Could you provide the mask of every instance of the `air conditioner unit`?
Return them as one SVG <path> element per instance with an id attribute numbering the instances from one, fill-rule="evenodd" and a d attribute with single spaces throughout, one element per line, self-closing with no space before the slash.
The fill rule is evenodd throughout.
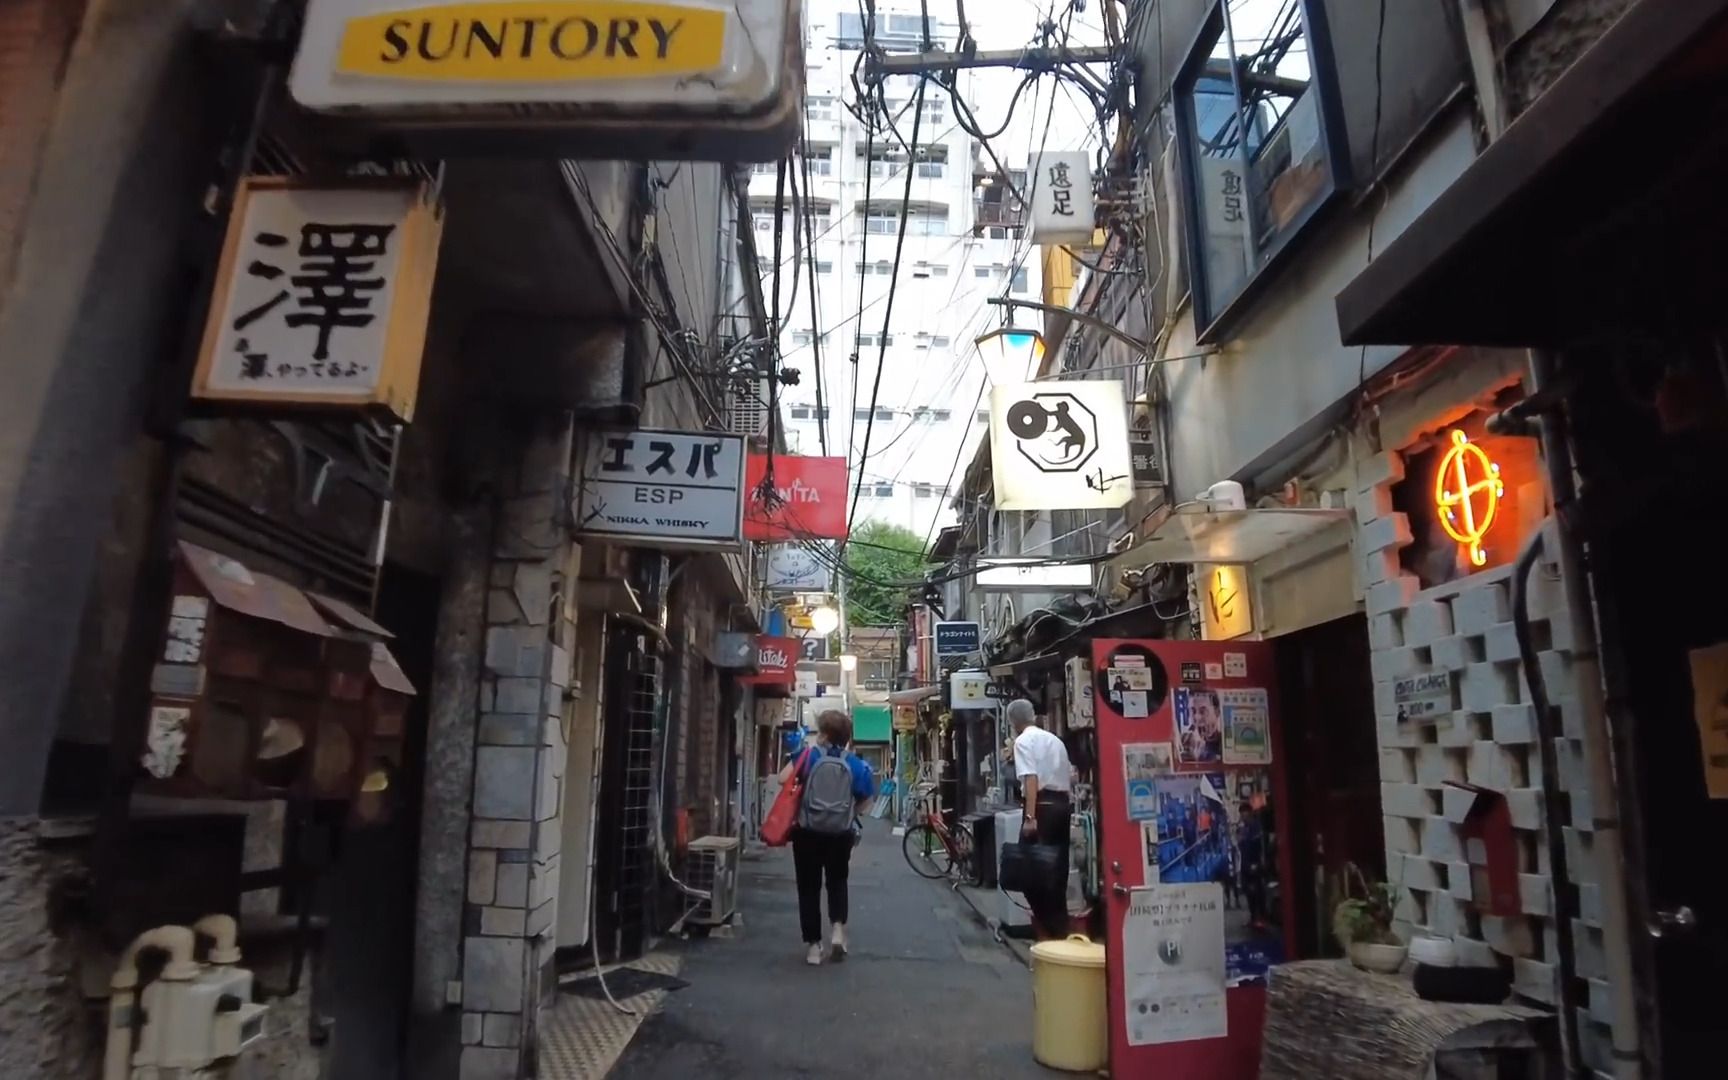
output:
<path id="1" fill-rule="evenodd" d="M 687 921 L 696 925 L 717 926 L 727 923 L 735 913 L 737 901 L 737 883 L 740 849 L 739 840 L 735 837 L 707 836 L 693 841 L 688 847 L 686 881 L 693 888 L 711 893 L 710 898 L 702 902 Z"/>

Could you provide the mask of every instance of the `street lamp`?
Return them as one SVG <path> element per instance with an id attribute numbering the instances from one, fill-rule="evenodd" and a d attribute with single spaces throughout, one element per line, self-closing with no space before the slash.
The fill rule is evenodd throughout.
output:
<path id="1" fill-rule="evenodd" d="M 974 341 L 991 384 L 995 386 L 1018 385 L 1033 377 L 1041 362 L 1046 348 L 1042 335 L 1031 329 L 1009 326 L 985 333 Z"/>
<path id="2" fill-rule="evenodd" d="M 841 671 L 845 673 L 852 673 L 856 671 L 858 662 L 858 657 L 854 654 L 841 654 L 838 659 Z"/>
<path id="3" fill-rule="evenodd" d="M 840 619 L 838 611 L 832 606 L 824 605 L 810 610 L 809 617 L 812 630 L 821 637 L 826 637 L 834 633 L 838 628 Z"/>

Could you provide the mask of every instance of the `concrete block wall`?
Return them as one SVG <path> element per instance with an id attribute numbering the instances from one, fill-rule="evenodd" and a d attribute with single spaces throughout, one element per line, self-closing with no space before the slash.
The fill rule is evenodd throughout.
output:
<path id="1" fill-rule="evenodd" d="M 566 533 L 565 491 L 571 458 L 571 430 L 567 424 L 527 437 L 513 469 L 504 469 L 485 609 L 485 633 L 478 696 L 461 959 L 461 1080 L 509 1080 L 532 1073 L 538 1005 L 552 992 L 565 766 L 564 697 L 570 683 L 574 608 L 564 600 L 575 584 L 575 550 Z"/>
<path id="2" fill-rule="evenodd" d="M 1429 590 L 1400 567 L 1399 550 L 1412 541 L 1407 516 L 1393 511 L 1392 489 L 1406 476 L 1402 455 L 1387 450 L 1360 459 L 1353 497 L 1369 627 L 1389 880 L 1406 892 L 1396 929 L 1406 938 L 1419 931 L 1454 938 L 1464 963 L 1501 965 L 1512 971 L 1516 995 L 1548 1007 L 1558 1006 L 1558 948 L 1553 922 L 1558 912 L 1542 817 L 1556 812 L 1565 818 L 1569 878 L 1587 894 L 1597 880 L 1577 704 L 1568 676 L 1572 655 L 1564 624 L 1565 600 L 1553 563 L 1542 561 L 1531 576 L 1529 610 L 1551 704 L 1565 723 L 1555 748 L 1568 806 L 1549 807 L 1544 800 L 1538 717 L 1522 669 L 1512 623 L 1511 566 L 1495 568 Z M 1445 782 L 1464 781 L 1503 792 L 1509 803 L 1521 858 L 1522 915 L 1509 918 L 1482 917 L 1472 906 L 1469 870 L 1457 824 L 1446 814 Z M 1398 723 L 1393 687 L 1396 678 L 1421 671 L 1450 671 L 1454 680 L 1453 709 L 1429 724 Z M 1579 976 L 1590 990 L 1585 1011 L 1594 1024 L 1606 1019 L 1599 916 L 1586 898 L 1574 923 Z M 1597 1031 L 1584 1041 L 1590 1048 L 1607 1045 Z"/>

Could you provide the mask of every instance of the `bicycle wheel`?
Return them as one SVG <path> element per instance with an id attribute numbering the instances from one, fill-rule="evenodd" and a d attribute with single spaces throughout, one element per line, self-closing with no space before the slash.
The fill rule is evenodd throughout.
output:
<path id="1" fill-rule="evenodd" d="M 942 839 L 928 823 L 921 823 L 907 829 L 903 839 L 903 852 L 907 862 L 916 873 L 925 878 L 938 879 L 945 877 L 951 870 L 952 858 Z"/>

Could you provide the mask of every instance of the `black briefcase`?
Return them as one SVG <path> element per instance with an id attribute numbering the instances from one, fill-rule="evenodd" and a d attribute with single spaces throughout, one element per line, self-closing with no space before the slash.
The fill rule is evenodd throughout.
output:
<path id="1" fill-rule="evenodd" d="M 1025 842 L 1008 842 L 1001 846 L 998 873 L 999 887 L 1005 891 L 1026 893 L 1052 890 L 1061 879 L 1064 853 L 1059 846 Z"/>

